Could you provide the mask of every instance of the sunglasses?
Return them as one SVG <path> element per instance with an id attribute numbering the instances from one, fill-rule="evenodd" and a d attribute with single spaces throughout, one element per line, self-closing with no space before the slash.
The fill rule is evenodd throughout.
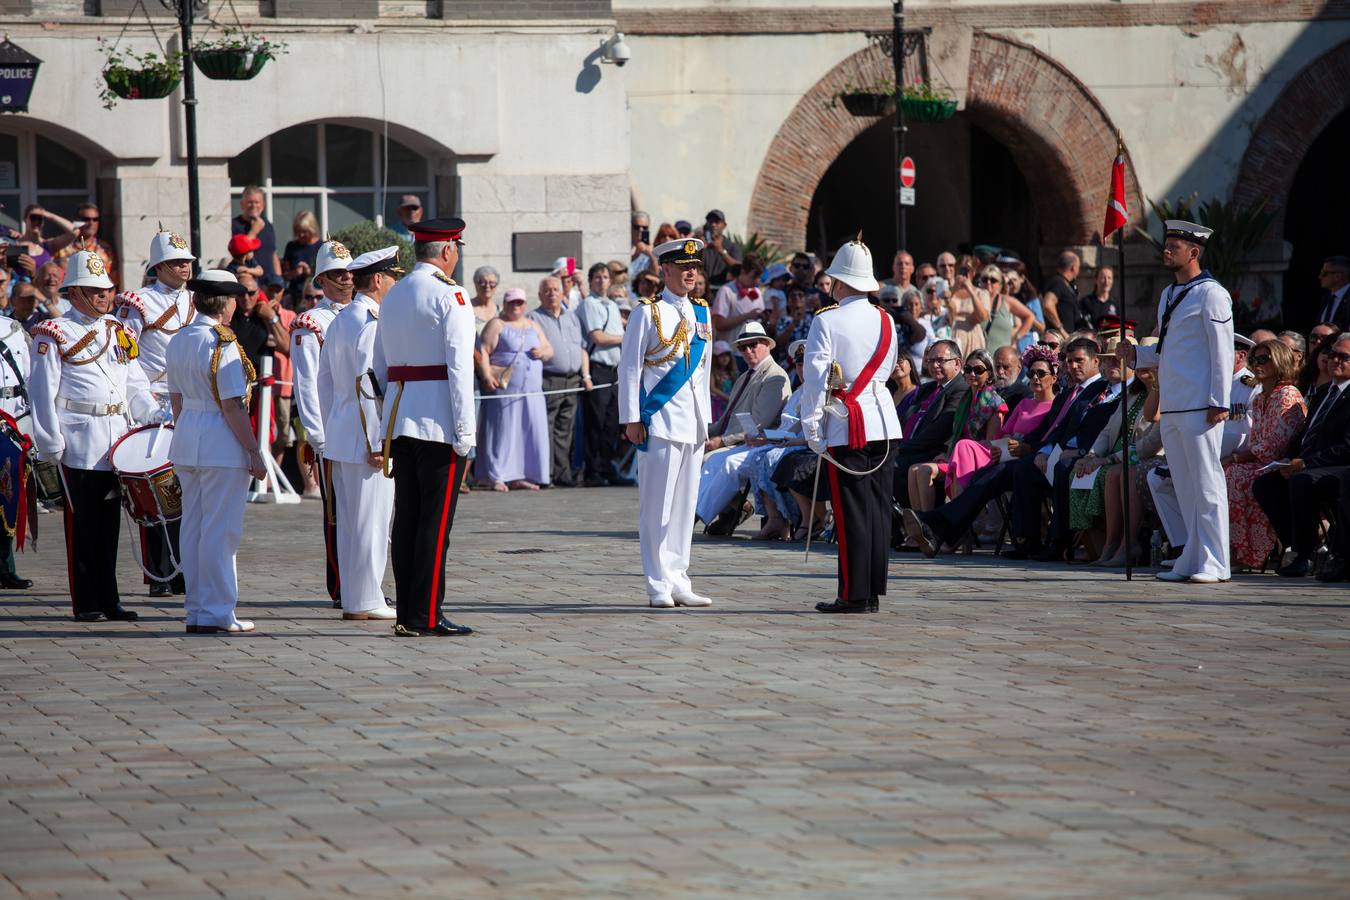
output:
<path id="1" fill-rule="evenodd" d="M 483 280 L 477 282 L 478 286 L 486 288 L 495 288 L 498 284 L 498 282 L 492 281 L 487 281 Z"/>
<path id="2" fill-rule="evenodd" d="M 988 373 L 989 370 L 984 366 L 967 365 L 962 370 L 965 375 L 975 375 Z"/>
<path id="3" fill-rule="evenodd" d="M 807 269 L 812 267 L 810 262 L 795 262 L 791 264 L 791 268 L 796 269 Z"/>
<path id="4" fill-rule="evenodd" d="M 1335 362 L 1341 363 L 1350 362 L 1350 353 L 1336 351 L 1332 351 L 1325 354 L 1329 359 Z"/>
<path id="5" fill-rule="evenodd" d="M 1252 365 L 1265 365 L 1271 362 L 1272 358 L 1270 354 L 1256 354 L 1251 357 L 1250 361 Z"/>
<path id="6" fill-rule="evenodd" d="M 1051 377 L 1052 373 L 1046 369 L 1033 368 L 1028 371 L 1028 377 L 1032 379 L 1037 379 Z"/>
<path id="7" fill-rule="evenodd" d="M 987 277 L 980 279 L 979 283 L 984 284 L 1002 284 L 1002 279 L 993 277 Z"/>
<path id="8" fill-rule="evenodd" d="M 82 219 L 87 222 L 96 222 L 100 221 L 100 217 L 96 215 L 85 215 L 77 217 Z"/>

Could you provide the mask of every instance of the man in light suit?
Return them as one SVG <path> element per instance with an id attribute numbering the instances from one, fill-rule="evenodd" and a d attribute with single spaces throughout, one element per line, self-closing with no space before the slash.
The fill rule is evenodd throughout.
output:
<path id="1" fill-rule="evenodd" d="M 741 522 L 741 469 L 748 456 L 747 438 L 757 434 L 746 434 L 740 413 L 750 415 L 759 431 L 777 426 L 782 409 L 791 392 L 788 375 L 772 358 L 771 353 L 776 344 L 758 321 L 750 321 L 741 326 L 735 344 L 747 366 L 733 386 L 727 408 L 710 430 L 710 436 L 706 442 L 696 512 L 699 519 L 710 524 L 705 533 L 712 535 L 729 536 Z"/>
<path id="2" fill-rule="evenodd" d="M 629 441 L 639 449 L 639 539 L 649 605 L 659 608 L 711 606 L 712 600 L 695 593 L 687 573 L 701 466 L 710 423 L 711 316 L 706 302 L 689 297 L 698 279 L 703 242 L 692 238 L 663 243 L 655 249 L 666 287 L 659 296 L 643 300 L 631 313 L 622 341 L 618 375 L 619 416 Z"/>

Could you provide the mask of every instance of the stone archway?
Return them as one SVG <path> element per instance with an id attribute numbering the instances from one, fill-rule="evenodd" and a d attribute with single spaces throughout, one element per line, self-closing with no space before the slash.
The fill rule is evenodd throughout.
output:
<path id="1" fill-rule="evenodd" d="M 1287 84 L 1254 130 L 1241 162 L 1232 195 L 1233 203 L 1240 207 L 1253 205 L 1264 200 L 1267 210 L 1277 214 L 1269 233 L 1279 236 L 1285 232 L 1285 205 L 1300 164 L 1313 144 L 1332 121 L 1347 109 L 1347 100 L 1350 96 L 1350 44 L 1349 40 L 1323 54 L 1305 67 Z"/>
<path id="2" fill-rule="evenodd" d="M 1062 245 L 1087 244 L 1101 228 L 1111 163 L 1116 151 L 1116 128 L 1089 89 L 1057 62 L 1031 46 L 1000 35 L 976 33 L 972 46 L 966 108 L 972 120 L 1006 144 L 1035 192 L 1045 243 Z M 809 209 L 816 185 L 839 154 L 875 119 L 856 119 L 830 101 L 848 85 L 875 83 L 892 77 L 891 61 L 873 46 L 846 58 L 812 87 L 796 105 L 771 144 L 752 193 L 748 229 L 783 247 L 799 247 L 806 232 Z M 1142 218 L 1142 194 L 1131 170 L 1127 183 L 1127 202 L 1134 216 Z"/>

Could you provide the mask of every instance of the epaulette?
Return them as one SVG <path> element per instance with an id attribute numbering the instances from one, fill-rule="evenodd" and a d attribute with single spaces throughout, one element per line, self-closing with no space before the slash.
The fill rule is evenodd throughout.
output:
<path id="1" fill-rule="evenodd" d="M 1251 387 L 1255 386 L 1257 384 L 1257 380 L 1255 376 L 1250 374 L 1245 374 L 1240 376 L 1239 380 L 1244 386 Z"/>
<path id="2" fill-rule="evenodd" d="M 296 317 L 293 321 L 291 328 L 292 332 L 297 328 L 309 330 L 316 334 L 321 334 L 323 330 L 316 319 L 307 311 Z"/>
<path id="3" fill-rule="evenodd" d="M 229 326 L 222 324 L 218 324 L 212 327 L 218 339 L 222 343 L 231 343 L 237 341 L 237 337 L 235 333 Z"/>
<path id="4" fill-rule="evenodd" d="M 705 307 L 709 305 L 707 301 L 703 299 L 690 297 L 690 299 L 693 304 Z"/>
<path id="5" fill-rule="evenodd" d="M 453 286 L 457 286 L 457 283 L 451 278 L 439 271 L 436 271 L 433 276 L 438 280 L 446 284 Z"/>
<path id="6" fill-rule="evenodd" d="M 656 297 L 652 297 L 650 298 L 640 298 L 638 302 L 642 305 L 651 305 L 656 302 Z"/>
<path id="7" fill-rule="evenodd" d="M 114 303 L 114 307 L 119 310 L 118 315 L 119 318 L 126 318 L 125 308 L 134 309 L 144 317 L 146 313 L 144 299 L 138 294 L 132 291 L 125 291 L 118 295 Z"/>
<path id="8" fill-rule="evenodd" d="M 838 303 L 831 303 L 821 307 L 816 310 L 817 315 L 840 308 Z"/>
<path id="9" fill-rule="evenodd" d="M 45 320 L 34 327 L 33 332 L 34 337 L 48 337 L 55 341 L 58 345 L 63 345 L 67 342 L 67 338 L 62 330 L 56 320 Z"/>

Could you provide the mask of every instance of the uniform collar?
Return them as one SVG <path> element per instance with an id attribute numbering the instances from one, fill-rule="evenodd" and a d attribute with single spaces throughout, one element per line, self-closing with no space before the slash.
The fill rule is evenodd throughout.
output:
<path id="1" fill-rule="evenodd" d="M 865 301 L 868 299 L 866 294 L 855 294 L 857 295 L 852 295 L 839 302 L 839 306 L 843 306 L 854 303 L 856 301 L 861 300 Z"/>
<path id="2" fill-rule="evenodd" d="M 688 301 L 688 295 L 683 296 L 674 294 L 669 288 L 663 288 L 662 292 L 660 296 L 672 305 L 679 307 Z"/>
<path id="3" fill-rule="evenodd" d="M 357 292 L 354 296 L 350 304 L 358 304 L 372 308 L 378 308 L 379 304 L 374 299 L 363 293 Z"/>
<path id="4" fill-rule="evenodd" d="M 89 326 L 103 317 L 101 316 L 89 316 L 77 309 L 72 303 L 71 308 L 63 317 L 71 320 L 80 325 Z"/>
<path id="5" fill-rule="evenodd" d="M 176 288 L 170 288 L 160 280 L 156 278 L 156 281 L 151 285 L 151 289 L 159 293 L 169 295 L 173 295 L 186 290 L 186 285 Z"/>

